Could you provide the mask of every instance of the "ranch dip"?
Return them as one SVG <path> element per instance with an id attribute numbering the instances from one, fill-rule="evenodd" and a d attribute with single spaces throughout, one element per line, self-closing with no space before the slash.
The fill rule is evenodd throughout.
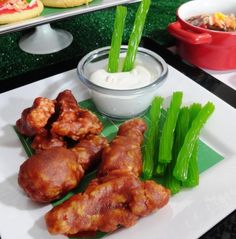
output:
<path id="1" fill-rule="evenodd" d="M 92 73 L 89 80 L 95 84 L 104 87 L 104 88 L 122 90 L 135 89 L 140 88 L 146 86 L 150 84 L 155 80 L 154 76 L 150 70 L 146 67 L 144 65 L 138 64 L 132 70 L 128 72 L 124 72 L 110 73 L 103 69 L 96 70 L 96 71 Z"/>

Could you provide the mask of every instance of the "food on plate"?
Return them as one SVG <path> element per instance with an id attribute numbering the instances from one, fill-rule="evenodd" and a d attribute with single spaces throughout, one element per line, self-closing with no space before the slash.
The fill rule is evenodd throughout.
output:
<path id="1" fill-rule="evenodd" d="M 94 135 L 90 134 L 85 138 L 78 143 L 78 144 L 71 148 L 71 150 L 75 153 L 77 157 L 77 161 L 82 167 L 85 171 L 97 165 L 101 158 L 101 155 L 104 148 L 108 146 L 108 142 L 106 138 L 98 135 Z"/>
<path id="2" fill-rule="evenodd" d="M 166 205 L 169 199 L 169 190 L 151 180 L 143 182 L 131 173 L 120 171 L 114 171 L 109 173 L 107 176 L 95 179 L 90 182 L 84 193 L 80 193 L 73 196 L 69 199 L 58 206 L 55 207 L 45 215 L 48 231 L 52 234 L 60 234 L 71 235 L 75 234 L 79 235 L 79 232 L 93 232 L 98 230 L 104 232 L 112 232 L 122 226 L 129 227 L 135 224 L 138 219 L 147 215 Z"/>
<path id="3" fill-rule="evenodd" d="M 187 178 L 182 184 L 186 187 L 193 187 L 199 184 L 198 162 L 198 153 L 199 143 L 197 140 L 196 142 L 189 161 L 189 165 L 188 169 Z M 197 103 L 193 103 L 189 108 L 189 122 L 187 122 L 187 125 L 188 129 L 189 129 L 194 120 L 199 113 L 202 108 L 201 104 Z M 185 136 L 186 134 L 188 132 L 185 132 Z M 182 145 L 183 143 L 185 141 L 182 141 Z M 185 123 L 186 125 L 186 122 Z"/>
<path id="4" fill-rule="evenodd" d="M 93 232 L 98 230 L 104 232 L 112 232 L 122 226 L 127 227 L 132 226 L 139 218 L 147 215 L 164 206 L 168 202 L 170 194 L 169 190 L 158 184 L 154 181 L 148 181 L 142 182 L 139 178 L 141 171 L 141 146 L 143 139 L 143 135 L 146 128 L 145 122 L 141 119 L 134 119 L 126 122 L 120 126 L 117 137 L 113 139 L 109 146 L 105 148 L 102 154 L 102 162 L 97 177 L 91 181 L 84 192 L 75 195 L 61 204 L 55 207 L 46 214 L 45 218 L 48 229 L 51 234 L 61 234 L 70 235 L 77 234 L 81 232 Z"/>
<path id="5" fill-rule="evenodd" d="M 33 0 L 29 2 L 25 0 L 0 0 L 0 24 L 6 24 L 16 22 L 35 17 L 39 16 L 43 10 L 43 5 L 41 1 L 39 0 Z"/>
<path id="6" fill-rule="evenodd" d="M 18 177 L 19 184 L 30 198 L 35 201 L 43 203 L 47 203 L 59 198 L 77 186 L 84 174 L 84 172 L 99 161 L 102 149 L 107 145 L 107 141 L 104 137 L 96 135 L 89 135 L 88 138 L 82 139 L 77 145 L 70 149 L 68 149 L 61 147 L 55 147 L 43 150 L 30 157 L 21 165 Z"/>
<path id="7" fill-rule="evenodd" d="M 200 134 L 201 130 L 210 116 L 211 116 L 214 111 L 215 108 L 213 104 L 214 103 L 208 102 L 202 108 L 197 115 L 195 119 L 194 118 L 189 129 L 185 136 L 183 144 L 179 152 L 175 166 L 173 173 L 174 176 L 179 180 L 183 182 L 187 180 L 189 163 L 191 157 Z"/>
<path id="8" fill-rule="evenodd" d="M 236 18 L 235 14 L 224 14 L 220 12 L 215 12 L 217 13 L 207 15 L 207 14 L 202 15 L 194 16 L 186 20 L 188 22 L 194 26 L 195 26 L 207 29 L 221 31 L 227 31 L 225 32 L 235 31 L 236 29 Z"/>
<path id="9" fill-rule="evenodd" d="M 149 111 L 150 119 L 150 123 L 146 135 L 143 150 L 143 163 L 142 178 L 147 179 L 156 178 L 160 179 L 165 186 L 170 189 L 172 194 L 174 194 L 180 191 L 182 187 L 193 187 L 199 185 L 198 153 L 198 142 L 201 130 L 214 111 L 214 103 L 208 102 L 203 106 L 198 103 L 194 103 L 189 106 L 185 106 L 181 108 L 181 105 L 183 94 L 182 92 L 173 92 L 170 104 L 167 109 L 167 112 L 164 111 L 160 112 L 163 99 L 159 97 L 154 98 Z M 157 116 L 153 116 L 154 113 L 159 115 Z M 161 147 L 166 147 L 162 149 Z"/>
<path id="10" fill-rule="evenodd" d="M 183 92 L 174 92 L 172 96 L 172 97 L 169 108 L 167 110 L 166 120 L 165 120 L 160 139 L 159 151 L 158 160 L 158 165 L 163 164 L 169 163 L 172 159 L 172 149 L 174 141 L 174 130 L 175 130 L 178 117 L 182 102 Z M 157 167 L 157 172 L 158 174 L 162 174 L 160 168 L 164 168 L 162 167 Z"/>
<path id="11" fill-rule="evenodd" d="M 40 132 L 36 134 L 31 144 L 31 148 L 35 150 L 35 152 L 40 152 L 38 151 L 44 150 L 55 147 L 67 147 L 67 143 L 62 137 L 52 133 L 48 130 L 44 128 L 40 131 Z"/>
<path id="12" fill-rule="evenodd" d="M 109 146 L 104 149 L 102 155 L 102 161 L 98 171 L 98 176 L 103 176 L 109 174 L 110 171 L 117 170 L 121 170 L 125 169 L 131 172 L 136 176 L 140 176 L 142 169 L 142 158 L 141 145 L 143 141 L 143 135 L 146 129 L 146 123 L 141 119 L 132 119 L 134 120 L 127 121 L 120 126 L 117 135 L 115 139 L 113 139 Z"/>
<path id="13" fill-rule="evenodd" d="M 78 104 L 71 91 L 69 90 L 65 90 L 60 93 L 54 101 L 44 97 L 39 97 L 35 99 L 32 107 L 26 109 L 22 112 L 21 117 L 16 123 L 16 127 L 19 133 L 26 136 L 32 137 L 33 139 L 31 147 L 36 151 L 43 150 L 54 147 L 67 147 L 68 138 L 75 142 L 82 139 L 90 134 L 100 134 L 103 128 L 102 124 L 95 114 L 90 111 L 81 108 Z"/>
<path id="14" fill-rule="evenodd" d="M 150 120 L 147 134 L 146 139 L 145 146 L 143 152 L 143 167 L 142 171 L 143 175 L 142 175 L 144 179 L 148 179 L 152 178 L 153 174 L 156 152 L 155 148 L 157 147 L 158 143 L 158 134 L 160 126 L 160 118 L 164 99 L 162 97 L 156 96 L 152 101 L 149 113 L 150 115 Z"/>
<path id="15" fill-rule="evenodd" d="M 74 7 L 86 4 L 86 5 L 92 1 L 93 0 L 42 0 L 43 4 L 46 6 L 50 7 L 63 8 Z"/>
<path id="16" fill-rule="evenodd" d="M 185 106 L 181 108 L 176 125 L 175 131 L 174 133 L 175 135 L 173 144 L 172 157 L 171 163 L 170 163 L 166 166 L 165 177 L 165 183 L 166 187 L 170 189 L 172 193 L 173 194 L 174 194 L 178 193 L 181 189 L 181 181 L 178 180 L 174 177 L 173 172 L 178 154 L 183 144 L 184 140 L 184 139 L 189 128 L 190 112 L 189 108 Z M 197 175 L 198 173 L 198 167 L 197 169 Z"/>
<path id="17" fill-rule="evenodd" d="M 21 165 L 20 170 L 18 176 L 18 180 L 19 184 L 30 198 L 35 201 L 45 203 L 52 201 L 58 198 L 76 186 L 84 175 L 84 172 L 81 166 L 77 162 L 77 158 L 75 154 L 70 150 L 62 147 L 56 147 L 46 150 L 44 150 L 32 156 L 28 159 Z"/>
<path id="18" fill-rule="evenodd" d="M 16 123 L 17 130 L 22 134 L 28 136 L 34 136 L 38 133 L 45 127 L 48 122 L 49 118 L 55 113 L 55 102 L 49 99 L 41 97 L 39 97 L 34 100 L 32 107 L 26 109 L 22 112 L 21 117 Z"/>
<path id="19" fill-rule="evenodd" d="M 74 140 L 78 140 L 84 137 L 88 134 L 100 134 L 102 130 L 102 124 L 99 120 L 96 115 L 89 111 L 80 107 L 79 106 L 76 100 L 72 94 L 70 90 L 66 90 L 61 92 L 56 99 L 57 104 L 56 105 L 56 110 L 59 115 L 57 119 L 52 123 L 50 131 L 55 134 L 61 136 L 65 136 L 70 138 Z"/>

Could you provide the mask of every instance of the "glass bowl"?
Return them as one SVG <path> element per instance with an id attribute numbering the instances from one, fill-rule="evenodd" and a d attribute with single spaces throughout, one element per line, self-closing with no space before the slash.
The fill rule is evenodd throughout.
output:
<path id="1" fill-rule="evenodd" d="M 104 47 L 95 50 L 89 53 L 82 58 L 79 63 L 77 69 L 78 76 L 81 82 L 86 85 L 90 92 L 90 95 L 98 110 L 103 114 L 111 118 L 119 120 L 123 120 L 143 115 L 150 105 L 153 98 L 158 92 L 159 87 L 163 84 L 166 78 L 168 70 L 166 62 L 157 54 L 145 48 L 139 47 L 136 57 L 135 65 L 141 64 L 146 67 L 151 74 L 152 78 L 152 82 L 145 86 L 129 89 L 110 89 L 94 83 L 90 80 L 90 76 L 99 69 L 107 69 L 108 59 L 110 47 Z M 121 64 L 125 56 L 127 50 L 127 46 L 121 46 L 120 57 Z"/>

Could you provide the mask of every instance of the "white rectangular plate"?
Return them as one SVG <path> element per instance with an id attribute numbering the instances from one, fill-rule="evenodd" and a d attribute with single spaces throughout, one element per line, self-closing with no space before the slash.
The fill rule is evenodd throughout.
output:
<path id="1" fill-rule="evenodd" d="M 128 229 L 121 230 L 107 237 L 110 239 L 127 238 L 132 239 L 141 239 L 145 238 L 152 239 L 171 239 L 175 238 L 188 239 L 198 238 L 236 208 L 236 122 L 236 113 L 235 109 L 200 86 L 170 66 L 167 80 L 159 90 L 158 88 L 157 94 L 167 98 L 167 102 L 173 92 L 179 90 L 184 92 L 184 104 L 195 102 L 205 103 L 211 100 L 217 108 L 202 132 L 202 139 L 209 145 L 224 156 L 224 160 L 214 166 L 201 174 L 199 187 L 183 191 L 171 198 L 167 206 L 153 214 L 138 221 L 136 225 Z M 87 89 L 79 82 L 75 70 L 73 70 L 3 93 L 0 96 L 0 205 L 0 234 L 3 239 L 12 239 L 16 238 L 29 239 L 47 239 L 52 238 L 57 239 L 66 237 L 60 236 L 51 236 L 47 231 L 44 222 L 43 216 L 51 207 L 51 205 L 41 205 L 31 202 L 20 189 L 17 183 L 17 176 L 19 167 L 27 157 L 21 144 L 12 127 L 21 114 L 22 110 L 32 105 L 33 99 L 39 96 L 44 96 L 52 99 L 56 97 L 59 92 L 65 89 L 71 89 L 78 101 L 80 101 L 89 97 Z"/>

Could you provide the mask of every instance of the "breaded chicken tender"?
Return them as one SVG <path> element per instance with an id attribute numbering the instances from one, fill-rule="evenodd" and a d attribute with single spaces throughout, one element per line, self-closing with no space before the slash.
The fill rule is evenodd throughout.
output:
<path id="1" fill-rule="evenodd" d="M 50 117 L 54 114 L 55 110 L 55 102 L 47 98 L 39 97 L 34 100 L 32 107 L 25 109 L 22 113 L 21 117 L 16 123 L 16 127 L 18 131 L 22 134 L 30 137 L 35 135 L 41 131 L 46 125 Z"/>
<path id="2" fill-rule="evenodd" d="M 99 169 L 98 174 L 100 176 L 106 175 L 108 173 L 113 170 L 121 169 L 130 170 L 134 175 L 139 176 L 142 170 L 142 160 L 141 145 L 143 141 L 143 135 L 146 129 L 146 123 L 141 119 L 137 118 L 124 122 L 119 128 L 118 134 L 114 140 L 110 144 L 110 145 L 103 150 L 102 158 L 102 162 Z"/>
<path id="3" fill-rule="evenodd" d="M 60 136 L 66 136 L 74 140 L 79 140 L 83 138 L 89 134 L 100 134 L 102 130 L 102 124 L 99 120 L 95 114 L 88 110 L 80 108 L 70 90 L 66 90 L 61 92 L 56 99 L 57 103 L 57 110 L 59 113 L 58 119 L 52 124 L 51 132 L 56 134 Z"/>
<path id="4" fill-rule="evenodd" d="M 158 184 L 153 181 L 142 182 L 139 178 L 128 172 L 119 170 L 111 172 L 107 176 L 95 179 L 91 181 L 84 193 L 82 193 L 72 196 L 71 198 L 60 205 L 55 207 L 46 214 L 45 218 L 48 230 L 52 234 L 58 234 L 71 235 L 86 231 L 90 232 L 95 231 L 112 232 L 122 226 L 129 227 L 135 224 L 139 218 L 147 215 L 164 206 L 168 202 L 170 194 L 169 190 Z"/>

